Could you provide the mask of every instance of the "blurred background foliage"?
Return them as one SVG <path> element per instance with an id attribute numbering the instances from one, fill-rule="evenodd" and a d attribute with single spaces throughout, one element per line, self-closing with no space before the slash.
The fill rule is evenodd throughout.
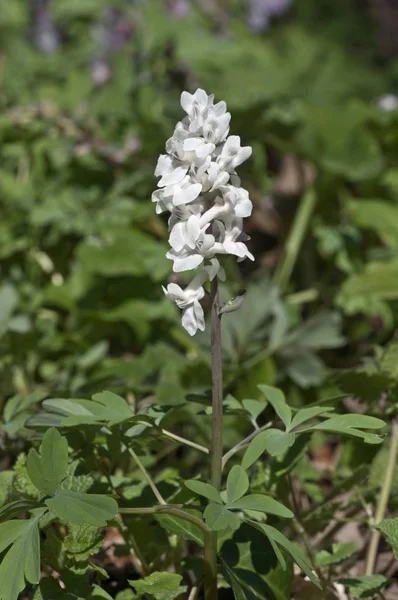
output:
<path id="1" fill-rule="evenodd" d="M 224 317 L 226 386 L 238 399 L 255 397 L 258 383 L 281 384 L 291 390 L 293 404 L 314 401 L 333 390 L 358 391 L 358 381 L 348 368 L 365 370 L 378 395 L 387 379 L 365 357 L 380 358 L 383 346 L 392 343 L 398 315 L 398 115 L 395 92 L 398 88 L 398 21 L 395 3 L 358 0 L 200 0 L 16 0 L 1 2 L 0 169 L 0 403 L 15 394 L 83 397 L 104 388 L 141 397 L 155 394 L 161 404 L 178 404 L 189 394 L 201 393 L 210 381 L 208 334 L 190 339 L 181 328 L 178 312 L 163 296 L 161 287 L 173 274 L 166 258 L 167 230 L 165 217 L 156 215 L 151 200 L 156 160 L 180 115 L 180 91 L 200 86 L 227 102 L 232 115 L 232 131 L 253 147 L 253 157 L 243 173 L 243 183 L 250 191 L 255 208 L 246 226 L 256 258 L 254 265 L 227 263 L 228 287 L 223 290 L 226 300 L 242 286 L 249 290 L 243 310 Z M 337 370 L 341 379 L 324 383 Z M 34 400 L 25 410 L 35 410 Z"/>

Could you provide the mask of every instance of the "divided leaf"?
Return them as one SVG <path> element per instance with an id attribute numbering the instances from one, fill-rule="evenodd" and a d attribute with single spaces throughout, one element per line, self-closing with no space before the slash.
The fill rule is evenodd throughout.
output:
<path id="1" fill-rule="evenodd" d="M 32 584 L 37 584 L 40 579 L 40 543 L 38 521 L 44 513 L 46 509 L 38 509 L 33 511 L 34 517 L 28 520 L 23 521 L 17 520 L 11 520 L 0 525 L 0 551 L 4 551 L 9 547 L 0 565 L 0 577 L 1 585 L 0 594 L 1 600 L 15 600 L 26 586 L 28 582 Z"/>
<path id="2" fill-rule="evenodd" d="M 58 488 L 60 484 L 67 474 L 68 462 L 68 445 L 67 441 L 54 427 L 47 430 L 43 438 L 40 448 L 40 454 L 33 448 L 29 453 L 26 463 L 28 474 L 35 487 L 45 494 L 52 495 Z"/>
<path id="3" fill-rule="evenodd" d="M 229 472 L 227 480 L 227 501 L 229 505 L 234 502 L 240 498 L 245 495 L 249 488 L 249 480 L 248 476 L 246 472 L 242 467 L 238 465 L 234 465 Z"/>
<path id="4" fill-rule="evenodd" d="M 282 421 L 287 429 L 289 428 L 291 422 L 292 416 L 292 412 L 290 408 L 286 402 L 285 397 L 282 391 L 277 388 L 263 384 L 258 385 L 258 387 L 264 394 L 266 398 L 270 403 L 274 409 L 276 413 Z"/>
<path id="5" fill-rule="evenodd" d="M 116 515 L 119 507 L 113 498 L 97 494 L 90 494 L 68 490 L 59 490 L 54 497 L 47 499 L 45 502 L 48 507 L 57 517 L 66 522 L 90 524 L 97 527 L 102 527 L 106 525 L 109 520 L 113 519 Z"/>
<path id="6" fill-rule="evenodd" d="M 189 480 L 185 482 L 186 487 L 195 493 L 199 495 L 203 496 L 211 501 L 216 502 L 214 503 L 222 504 L 222 499 L 220 494 L 215 487 L 210 484 L 195 480 Z"/>
<path id="7" fill-rule="evenodd" d="M 159 600 L 171 600 L 181 593 L 180 585 L 182 578 L 182 576 L 178 574 L 169 572 L 154 572 L 142 579 L 136 580 L 129 580 L 129 583 L 136 589 L 139 594 L 148 594 Z"/>
<path id="8" fill-rule="evenodd" d="M 226 529 L 230 529 L 234 530 L 238 529 L 241 523 L 240 518 L 226 507 L 219 504 L 209 504 L 204 511 L 204 518 L 209 528 L 215 531 L 220 531 Z"/>
<path id="9" fill-rule="evenodd" d="M 240 499 L 226 506 L 230 509 L 247 510 L 257 511 L 275 515 L 284 518 L 291 518 L 294 516 L 292 512 L 281 503 L 267 496 L 260 494 L 251 494 Z"/>
<path id="10" fill-rule="evenodd" d="M 285 453 L 289 447 L 293 446 L 295 439 L 295 435 L 292 433 L 286 433 L 278 429 L 268 429 L 258 434 L 250 443 L 246 450 L 242 460 L 242 467 L 245 469 L 249 468 L 264 452 L 268 452 L 272 456 L 277 456 Z"/>

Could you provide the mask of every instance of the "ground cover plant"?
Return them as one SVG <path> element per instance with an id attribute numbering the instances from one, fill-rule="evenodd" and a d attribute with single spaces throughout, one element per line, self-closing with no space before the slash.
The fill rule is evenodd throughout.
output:
<path id="1" fill-rule="evenodd" d="M 154 599 L 316 599 L 397 598 L 398 506 L 397 342 L 398 256 L 398 118 L 395 7 L 390 2 L 233 0 L 229 2 L 174 0 L 12 0 L 0 9 L 0 580 L 0 600 Z"/>

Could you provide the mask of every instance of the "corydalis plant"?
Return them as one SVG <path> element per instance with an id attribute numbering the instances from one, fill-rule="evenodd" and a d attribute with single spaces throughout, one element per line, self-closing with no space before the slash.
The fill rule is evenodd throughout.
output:
<path id="1" fill-rule="evenodd" d="M 177 124 L 172 137 L 166 143 L 166 154 L 160 155 L 154 175 L 159 176 L 158 189 L 152 194 L 152 201 L 156 203 L 156 213 L 169 212 L 169 241 L 171 248 L 166 256 L 173 261 L 174 273 L 203 267 L 185 289 L 172 282 L 164 290 L 165 294 L 182 309 L 182 325 L 190 335 L 194 335 L 198 329 L 205 330 L 203 310 L 199 302 L 205 294 L 203 284 L 217 276 L 223 279 L 223 270 L 215 256 L 220 255 L 235 255 L 240 262 L 246 258 L 255 259 L 244 243 L 248 238 L 243 232 L 243 218 L 250 216 L 253 207 L 248 193 L 241 185 L 235 169 L 251 156 L 252 150 L 249 146 L 241 147 L 240 136 L 229 136 L 230 114 L 224 101 L 214 104 L 214 95 L 208 96 L 204 90 L 199 89 L 193 94 L 184 91 L 181 96 L 181 106 L 188 115 Z"/>

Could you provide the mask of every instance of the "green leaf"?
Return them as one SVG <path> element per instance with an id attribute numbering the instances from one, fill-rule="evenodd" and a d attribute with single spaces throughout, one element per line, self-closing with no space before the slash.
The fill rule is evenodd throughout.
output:
<path id="1" fill-rule="evenodd" d="M 382 575 L 367 575 L 369 576 L 342 578 L 337 581 L 349 589 L 348 590 L 351 596 L 356 599 L 367 599 L 372 600 L 385 588 L 388 583 L 388 579 Z"/>
<path id="2" fill-rule="evenodd" d="M 45 400 L 42 404 L 43 408 L 50 413 L 61 415 L 60 425 L 67 427 L 77 427 L 82 424 L 98 424 L 107 423 L 111 425 L 133 418 L 134 414 L 125 400 L 116 394 L 107 391 L 93 395 L 92 400 L 76 399 L 51 399 Z"/>
<path id="3" fill-rule="evenodd" d="M 392 518 L 388 519 L 383 519 L 376 527 L 387 539 L 391 545 L 393 549 L 395 558 L 398 560 L 398 518 Z"/>
<path id="4" fill-rule="evenodd" d="M 5 284 L 0 287 L 0 336 L 7 330 L 11 316 L 13 312 L 16 307 L 18 301 L 18 297 L 16 292 L 13 286 Z"/>
<path id="5" fill-rule="evenodd" d="M 394 380 L 398 380 L 398 341 L 394 340 L 393 342 L 388 345 L 385 349 L 381 358 L 380 365 L 382 371 L 390 376 Z"/>
<path id="6" fill-rule="evenodd" d="M 219 492 L 210 484 L 202 482 L 195 480 L 189 480 L 185 482 L 186 487 L 195 493 L 204 497 L 212 501 L 217 503 L 222 504 L 222 500 Z"/>
<path id="7" fill-rule="evenodd" d="M 321 589 L 321 586 L 314 572 L 305 555 L 297 545 L 286 538 L 285 536 L 272 526 L 264 524 L 252 523 L 252 525 L 261 530 L 272 540 L 286 550 L 301 569 L 307 576 L 312 583 Z"/>
<path id="8" fill-rule="evenodd" d="M 204 543 L 204 537 L 202 529 L 184 519 L 169 515 L 156 514 L 156 519 L 162 527 L 171 533 L 181 537 L 184 539 L 192 541 L 203 547 Z M 200 512 L 193 509 L 184 508 L 184 511 L 189 513 L 199 518 L 202 516 Z"/>
<path id="9" fill-rule="evenodd" d="M 59 490 L 54 497 L 46 500 L 45 502 L 48 507 L 57 517 L 66 522 L 90 524 L 97 527 L 103 527 L 112 519 L 116 516 L 118 509 L 118 505 L 114 499 L 103 495 L 95 494 L 90 494 L 68 490 Z"/>
<path id="10" fill-rule="evenodd" d="M 67 440 L 54 428 L 50 428 L 44 435 L 40 449 L 40 455 L 35 449 L 31 450 L 27 458 L 27 471 L 30 478 L 34 485 L 43 493 L 51 495 L 55 492 L 66 475 L 68 466 L 68 445 Z"/>
<path id="11" fill-rule="evenodd" d="M 170 269 L 169 261 L 165 257 L 167 250 L 166 246 L 147 234 L 135 229 L 123 229 L 119 228 L 107 232 L 105 240 L 98 241 L 94 244 L 85 242 L 81 243 L 77 250 L 77 257 L 86 271 L 93 273 L 110 277 L 129 275 L 137 277 L 147 276 L 152 280 L 157 282 L 163 280 L 167 275 Z"/>
<path id="12" fill-rule="evenodd" d="M 291 511 L 279 502 L 267 496 L 260 494 L 252 494 L 239 499 L 232 503 L 228 503 L 227 508 L 231 509 L 246 510 L 250 510 L 262 512 L 269 514 L 273 514 L 285 518 L 291 518 L 294 516 Z"/>
<path id="13" fill-rule="evenodd" d="M 227 495 L 227 501 L 229 505 L 234 502 L 240 498 L 246 493 L 249 488 L 249 480 L 248 476 L 246 472 L 242 467 L 238 465 L 234 465 L 229 472 L 227 479 L 227 485 L 226 489 Z"/>
<path id="14" fill-rule="evenodd" d="M 219 554 L 222 574 L 231 587 L 237 600 L 290 600 L 292 596 L 292 586 L 293 576 L 292 561 L 285 562 L 285 570 L 279 565 L 273 547 L 268 537 L 258 530 L 253 528 L 246 524 L 243 525 L 228 539 L 222 544 Z"/>
<path id="15" fill-rule="evenodd" d="M 26 586 L 26 582 L 33 584 L 37 584 L 40 579 L 40 548 L 39 529 L 38 524 L 39 520 L 43 515 L 46 509 L 37 509 L 34 513 L 34 517 L 25 521 L 9 521 L 0 525 L 1 549 L 3 550 L 10 546 L 3 559 L 0 565 L 0 581 L 2 582 L 0 593 L 1 600 L 15 600 Z"/>
<path id="16" fill-rule="evenodd" d="M 292 433 L 286 433 L 277 429 L 268 429 L 258 434 L 250 443 L 246 450 L 242 460 L 242 467 L 245 469 L 249 468 L 264 452 L 268 452 L 272 456 L 278 456 L 285 453 L 287 449 L 293 445 L 295 440 L 295 435 Z"/>
<path id="17" fill-rule="evenodd" d="M 381 420 L 370 416 L 355 414 L 346 414 L 344 415 L 337 415 L 332 417 L 321 423 L 308 428 L 307 430 L 312 430 L 329 431 L 349 435 L 356 437 L 362 438 L 366 443 L 377 444 L 382 442 L 382 438 L 377 435 L 362 431 L 358 428 L 367 429 L 379 429 L 385 426 L 385 423 Z"/>
<path id="18" fill-rule="evenodd" d="M 398 259 L 393 259 L 389 261 L 376 261 L 367 263 L 364 269 L 361 273 L 351 275 L 342 285 L 336 300 L 338 305 L 342 307 L 348 314 L 352 314 L 374 307 L 379 307 L 380 300 L 394 300 L 398 298 Z"/>
<path id="19" fill-rule="evenodd" d="M 282 391 L 278 389 L 261 383 L 258 387 L 265 396 L 272 406 L 277 414 L 284 424 L 286 428 L 289 428 L 291 422 L 292 416 L 292 412 L 290 408 L 286 402 L 285 397 Z"/>
<path id="20" fill-rule="evenodd" d="M 303 423 L 320 416 L 334 411 L 334 408 L 325 406 L 326 407 L 315 406 L 313 407 L 305 408 L 298 411 L 293 418 L 290 426 L 290 430 L 294 429 Z"/>
<path id="21" fill-rule="evenodd" d="M 325 550 L 320 551 L 316 554 L 315 561 L 316 565 L 321 567 L 333 565 L 338 563 L 350 557 L 357 549 L 355 544 L 351 543 L 338 543 L 332 545 L 332 552 L 330 553 Z"/>
<path id="22" fill-rule="evenodd" d="M 172 600 L 177 596 L 180 591 L 180 585 L 182 578 L 182 576 L 178 574 L 169 572 L 154 572 L 143 579 L 135 580 L 129 580 L 129 583 L 141 594 L 149 594 L 159 600 L 168 599 Z"/>
<path id="23" fill-rule="evenodd" d="M 267 402 L 259 400 L 251 399 L 245 399 L 241 402 L 244 408 L 250 415 L 256 421 L 258 417 L 263 411 L 267 407 Z"/>
<path id="24" fill-rule="evenodd" d="M 386 246 L 393 248 L 398 248 L 398 205 L 391 204 L 379 199 L 375 200 L 362 199 L 360 200 L 350 200 L 347 204 L 347 208 L 349 216 L 358 227 L 373 229 L 377 234 Z"/>
<path id="25" fill-rule="evenodd" d="M 220 531 L 225 529 L 229 529 L 236 530 L 240 526 L 241 522 L 238 516 L 231 512 L 226 507 L 219 504 L 209 504 L 206 508 L 204 512 L 204 518 L 208 527 L 215 531 Z"/>
<path id="26" fill-rule="evenodd" d="M 0 523 L 23 513 L 29 512 L 34 509 L 39 507 L 39 503 L 31 500 L 17 500 L 6 504 L 0 507 Z"/>

